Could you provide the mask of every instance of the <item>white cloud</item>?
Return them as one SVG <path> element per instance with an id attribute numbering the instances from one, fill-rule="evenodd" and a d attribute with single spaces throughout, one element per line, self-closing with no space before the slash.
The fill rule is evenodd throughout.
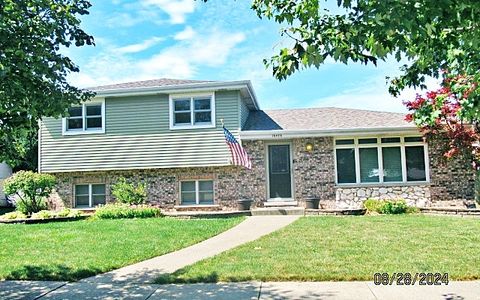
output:
<path id="1" fill-rule="evenodd" d="M 230 53 L 234 47 L 245 39 L 244 33 L 227 33 L 215 30 L 209 34 L 197 35 L 190 40 L 180 42 L 173 46 L 154 56 L 149 59 L 139 62 L 138 66 L 143 74 L 163 74 L 168 73 L 175 77 L 187 78 L 193 76 L 196 72 L 197 67 L 201 66 L 206 67 L 214 67 L 219 66 L 225 63 Z"/>
<path id="2" fill-rule="evenodd" d="M 216 67 L 224 65 L 234 48 L 246 38 L 242 32 L 230 33 L 214 29 L 209 31 L 196 34 L 191 39 L 179 41 L 172 46 L 165 48 L 157 54 L 143 59 L 133 58 L 129 55 L 148 43 L 127 46 L 127 51 L 118 51 L 119 48 L 105 40 L 101 39 L 102 43 L 97 43 L 97 47 L 104 50 L 97 55 L 90 57 L 88 61 L 81 66 L 81 74 L 72 74 L 69 78 L 71 82 L 81 87 L 105 84 L 116 82 L 148 79 L 161 77 L 182 78 L 193 78 L 201 68 Z"/>
<path id="3" fill-rule="evenodd" d="M 149 6 L 155 6 L 159 8 L 169 15 L 171 24 L 183 24 L 186 19 L 186 15 L 194 12 L 196 4 L 194 0 L 143 0 L 143 4 Z"/>
<path id="4" fill-rule="evenodd" d="M 195 36 L 196 32 L 193 30 L 191 26 L 187 26 L 183 31 L 177 33 L 174 37 L 175 40 L 186 40 L 191 39 Z"/>
<path id="5" fill-rule="evenodd" d="M 115 50 L 121 53 L 135 53 L 143 51 L 155 45 L 164 40 L 164 38 L 160 37 L 155 37 L 148 39 L 140 43 L 134 44 L 129 45 L 117 48 Z"/>
<path id="6" fill-rule="evenodd" d="M 143 18 L 142 17 L 134 16 L 131 14 L 121 12 L 123 13 L 113 13 L 106 17 L 105 23 L 108 27 L 112 28 L 123 27 L 131 27 L 143 22 Z"/>
<path id="7" fill-rule="evenodd" d="M 312 106 L 319 107 L 334 107 L 351 108 L 373 110 L 380 111 L 403 112 L 401 113 L 408 112 L 403 104 L 403 100 L 410 100 L 414 99 L 417 93 L 422 93 L 422 91 L 411 88 L 405 89 L 400 96 L 396 98 L 390 95 L 384 78 L 378 77 L 363 82 L 361 86 L 346 90 L 334 95 L 317 100 L 312 103 Z M 434 89 L 439 86 L 437 80 L 432 78 L 428 78 L 426 83 L 429 89 Z"/>

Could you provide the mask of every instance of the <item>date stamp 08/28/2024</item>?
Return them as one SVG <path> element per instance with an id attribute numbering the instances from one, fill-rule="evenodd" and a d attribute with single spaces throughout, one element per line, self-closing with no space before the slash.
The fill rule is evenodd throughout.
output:
<path id="1" fill-rule="evenodd" d="M 449 281 L 449 277 L 448 273 L 406 273 L 397 272 L 393 273 L 374 273 L 373 280 L 375 285 L 416 285 L 414 284 L 423 285 L 448 285 Z"/>

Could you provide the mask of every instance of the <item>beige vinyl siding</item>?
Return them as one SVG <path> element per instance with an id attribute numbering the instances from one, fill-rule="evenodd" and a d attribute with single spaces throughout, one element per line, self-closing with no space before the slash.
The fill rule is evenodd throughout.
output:
<path id="1" fill-rule="evenodd" d="M 168 95 L 142 96 L 135 97 L 109 98 L 105 99 L 106 113 L 106 133 L 81 135 L 63 136 L 61 119 L 46 118 L 42 123 L 41 131 L 40 166 L 42 172 L 84 171 L 97 170 L 185 167 L 200 166 L 217 166 L 229 164 L 230 155 L 224 140 L 223 132 L 220 123 L 220 119 L 224 119 L 225 125 L 234 135 L 238 136 L 239 121 L 239 93 L 235 91 L 215 92 L 217 128 L 199 129 L 169 130 L 169 119 Z"/>
<path id="2" fill-rule="evenodd" d="M 248 118 L 250 110 L 249 109 L 245 103 L 244 101 L 240 100 L 240 122 L 242 130 Z"/>

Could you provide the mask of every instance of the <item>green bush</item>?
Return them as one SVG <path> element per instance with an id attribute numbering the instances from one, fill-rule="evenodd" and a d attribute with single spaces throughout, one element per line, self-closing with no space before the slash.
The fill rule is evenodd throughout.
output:
<path id="1" fill-rule="evenodd" d="M 380 213 L 381 209 L 383 205 L 383 201 L 374 199 L 368 199 L 364 202 L 364 206 L 367 210 L 367 212 L 372 213 L 372 212 L 376 213 Z"/>
<path id="2" fill-rule="evenodd" d="M 4 185 L 4 192 L 8 195 L 15 195 L 16 200 L 15 201 L 16 209 L 24 214 L 28 215 L 46 209 L 45 198 L 49 196 L 56 183 L 56 179 L 53 175 L 36 173 L 31 171 L 20 171 L 5 180 Z"/>
<path id="3" fill-rule="evenodd" d="M 10 220 L 17 219 L 26 219 L 27 217 L 26 215 L 18 211 L 14 211 L 5 214 L 0 217 L 2 219 Z"/>
<path id="4" fill-rule="evenodd" d="M 73 210 L 68 208 L 66 208 L 60 211 L 55 214 L 58 217 L 65 217 L 76 218 L 81 216 L 82 214 L 81 212 L 77 210 Z"/>
<path id="5" fill-rule="evenodd" d="M 401 214 L 406 213 L 408 207 L 405 201 L 406 200 L 386 200 L 380 210 L 381 214 Z"/>
<path id="6" fill-rule="evenodd" d="M 33 213 L 31 216 L 32 219 L 50 219 L 55 217 L 55 213 L 47 210 L 42 210 L 36 213 Z"/>
<path id="7" fill-rule="evenodd" d="M 157 217 L 161 216 L 161 212 L 159 208 L 148 206 L 143 205 L 137 206 L 130 206 L 126 204 L 120 203 L 115 204 L 109 204 L 99 207 L 96 211 L 94 217 L 101 219 L 107 219 L 130 218 L 146 218 Z"/>
<path id="8" fill-rule="evenodd" d="M 66 217 L 70 214 L 72 210 L 68 208 L 66 208 L 62 210 L 57 212 L 56 215 L 56 216 L 61 217 Z"/>
<path id="9" fill-rule="evenodd" d="M 146 188 L 146 184 L 140 183 L 136 185 L 132 183 L 128 183 L 126 179 L 122 177 L 117 183 L 112 186 L 112 194 L 119 202 L 128 204 L 133 205 L 137 205 L 142 204 L 146 201 L 147 195 Z"/>
<path id="10" fill-rule="evenodd" d="M 395 200 L 383 200 L 369 199 L 364 202 L 364 206 L 367 210 L 368 213 L 392 214 L 401 214 L 409 212 L 417 212 L 416 208 L 410 208 L 403 199 Z"/>

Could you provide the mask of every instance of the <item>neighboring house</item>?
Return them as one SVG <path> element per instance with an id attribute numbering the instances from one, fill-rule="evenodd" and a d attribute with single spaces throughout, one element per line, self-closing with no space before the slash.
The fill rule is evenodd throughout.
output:
<path id="1" fill-rule="evenodd" d="M 0 207 L 5 206 L 7 205 L 6 196 L 3 191 L 3 183 L 5 179 L 9 177 L 12 173 L 12 168 L 11 170 L 10 166 L 5 163 L 0 163 Z"/>
<path id="2" fill-rule="evenodd" d="M 56 195 L 50 199 L 53 207 L 90 207 L 112 201 L 110 186 L 121 177 L 148 184 L 148 202 L 167 208 L 204 207 L 219 209 L 233 209 L 238 199 L 253 199 L 256 206 L 288 204 L 300 206 L 307 197 L 319 197 L 324 206 L 331 208 L 358 208 L 366 198 L 403 198 L 418 206 L 438 206 L 461 205 L 463 200 L 474 198 L 474 173 L 466 162 L 457 159 L 445 163 L 437 146 L 426 144 L 418 131 L 412 124 L 405 122 L 403 114 L 339 108 L 288 109 L 261 111 L 250 81 L 222 82 L 161 79 L 92 88 L 98 94 L 92 101 L 70 109 L 70 117 L 62 119 L 46 118 L 41 122 L 39 171 L 56 175 L 59 181 Z M 242 143 L 252 160 L 252 170 L 231 165 L 231 157 L 222 132 L 222 122 Z"/>

